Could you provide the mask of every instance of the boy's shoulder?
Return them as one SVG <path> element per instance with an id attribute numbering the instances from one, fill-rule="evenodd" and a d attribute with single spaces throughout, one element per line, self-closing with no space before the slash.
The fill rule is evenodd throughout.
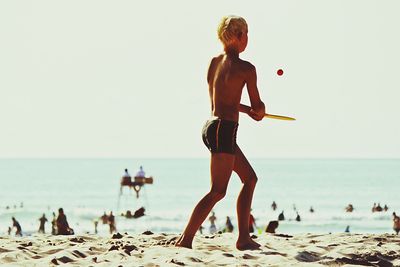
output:
<path id="1" fill-rule="evenodd" d="M 244 70 L 250 71 L 255 70 L 255 66 L 250 62 L 245 60 L 240 59 L 241 65 L 246 69 Z"/>

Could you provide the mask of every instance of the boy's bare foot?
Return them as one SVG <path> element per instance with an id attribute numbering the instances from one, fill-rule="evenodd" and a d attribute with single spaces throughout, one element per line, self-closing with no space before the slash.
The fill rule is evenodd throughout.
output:
<path id="1" fill-rule="evenodd" d="M 178 247 L 183 247 L 187 248 L 192 249 L 192 242 L 187 242 L 187 241 L 185 242 L 182 234 L 179 239 L 176 241 L 175 246 Z"/>
<path id="2" fill-rule="evenodd" d="M 254 250 L 259 249 L 261 245 L 250 238 L 248 240 L 244 241 L 237 241 L 236 244 L 236 248 L 239 250 Z"/>

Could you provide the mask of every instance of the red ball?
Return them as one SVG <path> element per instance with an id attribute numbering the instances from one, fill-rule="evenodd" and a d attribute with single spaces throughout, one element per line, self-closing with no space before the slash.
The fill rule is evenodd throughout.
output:
<path id="1" fill-rule="evenodd" d="M 283 75 L 283 70 L 282 69 L 278 69 L 277 71 L 277 75 L 279 75 L 279 76 Z"/>

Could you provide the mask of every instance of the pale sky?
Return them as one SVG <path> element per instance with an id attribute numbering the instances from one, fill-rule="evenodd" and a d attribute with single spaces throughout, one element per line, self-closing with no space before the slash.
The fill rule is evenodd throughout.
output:
<path id="1" fill-rule="evenodd" d="M 186 0 L 152 1 L 52 1 L 0 1 L 0 158 L 105 157 L 131 157 L 140 158 L 163 157 L 208 157 L 208 152 L 201 141 L 201 128 L 211 113 L 206 82 L 206 72 L 210 58 L 223 51 L 216 35 L 216 28 L 222 16 L 232 14 L 243 16 L 249 24 L 249 42 L 247 50 L 240 56 L 257 66 L 260 95 L 270 113 L 296 117 L 298 121 L 290 122 L 267 119 L 257 123 L 245 115 L 241 115 L 237 141 L 249 158 L 400 158 L 400 79 L 400 38 L 398 33 L 400 1 L 359 0 L 333 1 L 310 0 L 272 1 L 190 1 Z M 284 69 L 284 76 L 275 75 L 278 68 Z M 249 103 L 245 90 L 242 103 Z"/>

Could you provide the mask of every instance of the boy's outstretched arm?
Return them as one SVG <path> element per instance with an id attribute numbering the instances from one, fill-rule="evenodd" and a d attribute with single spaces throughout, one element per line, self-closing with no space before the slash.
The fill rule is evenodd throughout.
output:
<path id="1" fill-rule="evenodd" d="M 263 102 L 261 101 L 259 93 L 257 86 L 257 79 L 256 68 L 252 65 L 249 63 L 250 66 L 247 75 L 246 84 L 249 97 L 250 98 L 251 108 L 249 112 L 246 112 L 249 116 L 258 121 L 262 120 L 265 114 L 265 106 Z M 238 110 L 245 108 L 241 105 Z"/>

